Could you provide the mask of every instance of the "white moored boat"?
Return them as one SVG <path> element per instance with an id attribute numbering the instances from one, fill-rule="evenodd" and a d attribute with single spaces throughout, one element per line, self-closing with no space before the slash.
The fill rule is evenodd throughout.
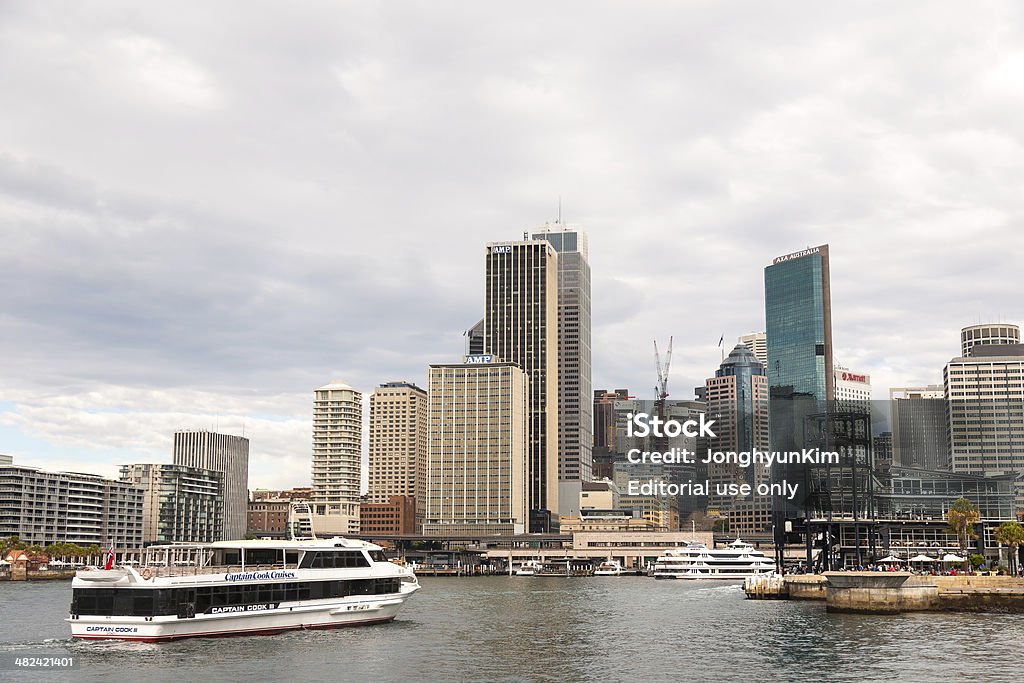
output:
<path id="1" fill-rule="evenodd" d="M 616 560 L 608 560 L 598 565 L 594 572 L 594 576 L 621 576 L 624 572 L 622 565 Z"/>
<path id="2" fill-rule="evenodd" d="M 277 633 L 295 629 L 323 629 L 392 621 L 405 600 L 420 587 L 412 570 L 387 561 L 381 547 L 358 540 L 336 538 L 286 541 L 252 540 L 147 547 L 142 565 L 78 572 L 72 583 L 73 593 L 69 619 L 74 639 L 115 639 L 151 642 L 183 638 Z"/>
<path id="3" fill-rule="evenodd" d="M 776 570 L 775 562 L 748 543 L 743 542 L 738 539 L 725 548 L 709 549 L 702 544 L 692 543 L 684 548 L 667 550 L 654 564 L 653 575 L 655 579 L 743 579 L 749 576 L 772 573 Z"/>
<path id="4" fill-rule="evenodd" d="M 515 572 L 515 576 L 536 576 L 542 567 L 543 566 L 539 561 L 533 560 L 529 560 L 522 564 Z"/>

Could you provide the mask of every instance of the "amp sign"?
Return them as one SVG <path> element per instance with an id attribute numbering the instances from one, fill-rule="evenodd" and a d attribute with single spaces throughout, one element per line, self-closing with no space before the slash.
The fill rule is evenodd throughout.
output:
<path id="1" fill-rule="evenodd" d="M 469 355 L 465 356 L 465 364 L 489 364 L 493 362 L 493 356 L 489 354 L 484 355 Z"/>
<path id="2" fill-rule="evenodd" d="M 497 254 L 512 253 L 512 245 L 499 245 L 492 247 L 492 253 Z"/>

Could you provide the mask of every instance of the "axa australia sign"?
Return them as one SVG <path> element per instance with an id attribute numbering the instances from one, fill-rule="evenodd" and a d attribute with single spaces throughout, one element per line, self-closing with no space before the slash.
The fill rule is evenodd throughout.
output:
<path id="1" fill-rule="evenodd" d="M 773 260 L 773 265 L 809 256 L 820 253 L 822 247 L 818 246 L 778 257 Z"/>

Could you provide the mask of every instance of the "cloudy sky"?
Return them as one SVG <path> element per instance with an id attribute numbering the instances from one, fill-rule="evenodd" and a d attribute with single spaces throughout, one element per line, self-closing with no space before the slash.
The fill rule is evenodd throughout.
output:
<path id="1" fill-rule="evenodd" d="M 995 320 L 1024 323 L 1024 154 L 1024 6 L 1017 2 L 693 3 L 629 3 L 2 3 L 0 9 L 0 449 L 25 464 L 114 475 L 121 462 L 168 462 L 175 429 L 210 428 L 251 437 L 251 485 L 278 488 L 309 482 L 312 389 L 337 377 L 365 390 L 393 378 L 425 383 L 427 363 L 457 360 L 464 330 L 482 315 L 484 246 L 555 219 L 560 195 L 566 220 L 590 233 L 593 280 L 594 386 L 654 392 L 653 340 L 675 335 L 672 396 L 685 397 L 718 365 L 717 339 L 763 329 L 763 268 L 776 255 L 827 242 L 831 245 L 836 360 L 872 376 L 876 398 L 893 386 L 940 381 L 943 364 L 958 352 L 960 326 Z"/>

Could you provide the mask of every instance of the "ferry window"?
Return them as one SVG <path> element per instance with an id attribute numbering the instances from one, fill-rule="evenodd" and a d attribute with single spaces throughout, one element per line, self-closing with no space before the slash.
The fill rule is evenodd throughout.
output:
<path id="1" fill-rule="evenodd" d="M 299 553 L 296 551 L 286 551 L 286 561 L 288 565 L 293 565 L 298 563 Z"/>
<path id="2" fill-rule="evenodd" d="M 370 552 L 371 559 L 376 562 L 384 562 L 388 560 L 385 554 L 382 550 L 374 550 Z"/>
<path id="3" fill-rule="evenodd" d="M 239 552 L 229 552 L 224 554 L 224 563 L 230 566 L 233 565 L 239 565 L 241 564 Z"/>
<path id="4" fill-rule="evenodd" d="M 269 549 L 248 549 L 245 554 L 247 565 L 258 565 L 276 564 L 281 562 L 281 554 L 279 550 Z"/>

